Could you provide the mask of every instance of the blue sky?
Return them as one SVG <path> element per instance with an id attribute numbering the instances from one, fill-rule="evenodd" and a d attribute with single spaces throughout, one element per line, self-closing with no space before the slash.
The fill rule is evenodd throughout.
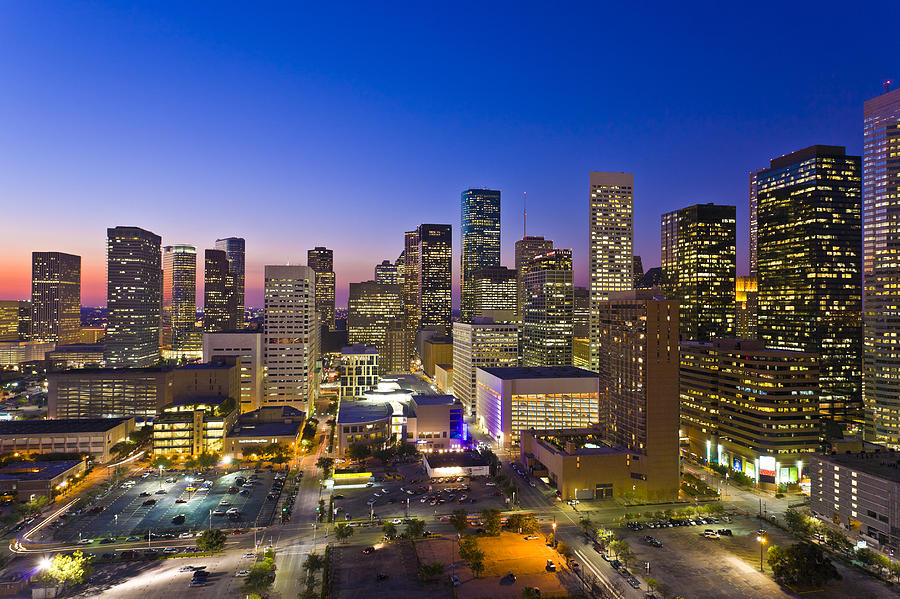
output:
<path id="1" fill-rule="evenodd" d="M 84 256 L 83 303 L 105 303 L 105 227 L 141 225 L 171 242 L 211 247 L 217 237 L 240 235 L 247 239 L 249 304 L 260 304 L 264 263 L 304 263 L 306 249 L 321 244 L 335 249 L 339 304 L 346 302 L 347 283 L 371 278 L 374 264 L 400 254 L 404 232 L 425 221 L 454 225 L 455 279 L 458 283 L 459 193 L 466 188 L 484 186 L 503 190 L 503 261 L 511 266 L 513 242 L 521 236 L 521 195 L 529 192 L 529 234 L 542 234 L 575 251 L 576 281 L 587 282 L 587 182 L 590 169 L 635 172 L 635 250 L 649 267 L 659 263 L 659 214 L 697 202 L 737 204 L 739 272 L 747 269 L 747 172 L 767 165 L 768 159 L 816 143 L 846 145 L 851 153 L 861 153 L 863 101 L 880 93 L 883 79 L 900 79 L 898 38 L 890 24 L 900 18 L 900 3 L 632 3 L 620 7 L 591 3 L 556 6 L 534 3 L 357 4 L 347 3 L 4 3 L 0 7 L 0 202 L 8 218 L 0 243 L 0 297 L 27 296 L 31 250 L 70 251 Z"/>

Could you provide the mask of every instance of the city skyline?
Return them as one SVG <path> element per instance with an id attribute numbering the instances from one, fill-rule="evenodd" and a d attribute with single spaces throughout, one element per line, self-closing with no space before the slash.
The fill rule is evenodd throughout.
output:
<path id="1" fill-rule="evenodd" d="M 809 14 L 799 6 L 787 8 L 778 23 L 730 7 L 714 16 L 662 10 L 641 18 L 647 27 L 639 33 L 614 33 L 599 46 L 566 30 L 597 16 L 594 8 L 575 7 L 540 19 L 492 8 L 480 26 L 497 26 L 498 33 L 462 50 L 449 42 L 468 24 L 452 15 L 440 27 L 407 14 L 382 14 L 386 26 L 366 41 L 346 39 L 334 27 L 319 27 L 296 36 L 297 13 L 288 12 L 280 24 L 224 9 L 210 28 L 196 27 L 201 11 L 144 8 L 138 11 L 8 6 L 0 42 L 23 59 L 2 65 L 0 72 L 15 84 L 0 102 L 0 117 L 11 141 L 0 146 L 7 169 L 0 193 L 10 203 L 35 206 L 51 217 L 41 230 L 17 229 L 0 242 L 0 299 L 28 297 L 30 251 L 59 251 L 82 256 L 83 305 L 103 305 L 105 293 L 104 228 L 133 225 L 161 234 L 165 245 L 187 243 L 202 249 L 225 234 L 247 238 L 247 305 L 261 307 L 264 264 L 304 264 L 304 251 L 319 244 L 334 249 L 338 306 L 346 306 L 349 283 L 370 280 L 373 265 L 402 251 L 402 232 L 422 222 L 458 224 L 458 196 L 470 186 L 497 189 L 504 193 L 502 265 L 513 265 L 513 244 L 522 232 L 521 194 L 529 192 L 529 232 L 573 249 L 576 285 L 588 284 L 583 174 L 591 169 L 635 173 L 635 249 L 647 269 L 657 265 L 659 215 L 686 205 L 710 202 L 737 206 L 738 275 L 748 272 L 747 176 L 770 159 L 815 143 L 845 145 L 849 154 L 863 153 L 859 124 L 862 102 L 881 93 L 881 82 L 894 75 L 889 40 L 870 35 L 849 47 L 822 48 L 819 69 L 771 75 L 765 87 L 749 76 L 761 64 L 778 62 L 785 47 L 798 49 L 825 34 L 863 29 L 862 16 L 852 15 L 838 24 L 826 12 Z M 695 35 L 695 28 L 731 18 L 752 21 L 739 31 L 712 27 L 714 40 Z M 325 24 L 339 18 L 362 24 L 372 15 L 303 14 L 306 21 Z M 413 72 L 440 63 L 443 75 L 423 83 Z M 607 68 L 609 84 L 595 77 L 597 94 L 572 93 Z M 44 30 L 40 52 L 15 52 L 33 45 L 34 23 Z M 290 218 L 244 218 L 260 206 L 269 214 L 283 210 Z M 454 305 L 458 305 L 459 247 L 454 242 Z M 619 63 L 608 61 L 617 47 L 637 48 Z M 499 72 L 503 76 L 471 95 L 469 82 L 489 80 Z M 778 42 L 762 47 L 752 42 L 762 34 Z M 670 185 L 675 177 L 693 183 L 680 189 Z M 712 42 L 720 49 L 714 56 L 703 50 Z M 364 186 L 365 202 L 354 189 Z M 883 14 L 897 10 L 886 2 Z"/>

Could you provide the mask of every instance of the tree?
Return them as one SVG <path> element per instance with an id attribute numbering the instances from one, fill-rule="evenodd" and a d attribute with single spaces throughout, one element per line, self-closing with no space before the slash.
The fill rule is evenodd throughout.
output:
<path id="1" fill-rule="evenodd" d="M 150 462 L 150 466 L 157 469 L 161 468 L 165 469 L 171 467 L 173 463 L 172 459 L 170 457 L 163 455 L 156 455 Z"/>
<path id="2" fill-rule="evenodd" d="M 571 548 L 564 542 L 560 541 L 557 545 L 556 549 L 559 554 L 564 557 L 567 561 L 571 558 L 573 554 Z"/>
<path id="3" fill-rule="evenodd" d="M 486 534 L 493 536 L 497 536 L 500 534 L 502 525 L 501 516 L 500 512 L 495 509 L 490 509 L 482 511 L 482 517 Z"/>
<path id="4" fill-rule="evenodd" d="M 80 584 L 92 573 L 93 569 L 90 563 L 94 557 L 85 555 L 80 551 L 75 551 L 71 556 L 63 553 L 57 553 L 51 559 L 44 573 L 46 577 L 54 581 L 58 584 Z"/>
<path id="5" fill-rule="evenodd" d="M 800 537 L 809 537 L 812 531 L 812 528 L 809 517 L 792 507 L 789 507 L 785 512 L 784 517 L 786 525 L 793 535 Z"/>
<path id="6" fill-rule="evenodd" d="M 485 569 L 484 558 L 484 552 L 479 550 L 472 558 L 468 563 L 469 566 L 472 571 L 475 578 L 479 578 Z"/>
<path id="7" fill-rule="evenodd" d="M 784 584 L 819 588 L 832 579 L 840 579 L 840 575 L 819 546 L 808 542 L 801 542 L 784 549 L 776 545 L 771 546 L 768 552 L 768 561 L 776 580 Z"/>
<path id="8" fill-rule="evenodd" d="M 348 539 L 353 535 L 353 528 L 349 526 L 345 523 L 338 523 L 334 529 L 334 533 L 338 541 L 342 543 Z"/>
<path id="9" fill-rule="evenodd" d="M 347 453 L 349 458 L 355 461 L 360 461 L 364 460 L 371 455 L 371 449 L 367 445 L 359 443 L 354 443 L 349 446 Z"/>
<path id="10" fill-rule="evenodd" d="M 654 591 L 658 589 L 660 585 L 658 581 L 652 577 L 648 577 L 647 579 L 646 577 L 646 583 L 650 591 Z"/>
<path id="11" fill-rule="evenodd" d="M 244 589 L 249 592 L 261 595 L 265 595 L 273 582 L 273 576 L 274 562 L 269 557 L 262 562 L 257 563 L 250 567 L 249 573 L 245 579 Z"/>
<path id="12" fill-rule="evenodd" d="M 825 534 L 827 544 L 834 549 L 841 552 L 852 550 L 853 544 L 843 532 L 827 525 L 824 529 L 824 536 Z"/>
<path id="13" fill-rule="evenodd" d="M 205 552 L 215 552 L 220 551 L 225 547 L 226 536 L 224 532 L 218 529 L 209 530 L 203 531 L 199 537 L 197 537 L 196 545 L 199 550 Z"/>
<path id="14" fill-rule="evenodd" d="M 425 528 L 425 522 L 422 520 L 413 518 L 407 521 L 406 526 L 406 533 L 409 538 L 417 538 L 422 536 L 424 532 Z"/>
<path id="15" fill-rule="evenodd" d="M 636 558 L 636 555 L 630 547 L 630 546 L 627 542 L 623 540 L 619 549 L 617 556 L 625 565 L 626 569 L 629 562 L 633 562 Z"/>
<path id="16" fill-rule="evenodd" d="M 420 566 L 418 572 L 418 578 L 423 582 L 431 582 L 440 577 L 444 573 L 445 567 L 443 563 L 436 561 Z"/>
<path id="17" fill-rule="evenodd" d="M 313 574 L 324 567 L 325 561 L 322 555 L 315 553 L 310 553 L 307 557 L 303 564 L 303 568 L 307 571 L 308 578 L 312 578 Z"/>
<path id="18" fill-rule="evenodd" d="M 397 526 L 390 522 L 388 522 L 383 525 L 382 529 L 384 534 L 386 538 L 390 539 L 394 539 L 397 534 Z"/>
<path id="19" fill-rule="evenodd" d="M 220 461 L 221 457 L 218 453 L 212 453 L 202 452 L 197 458 L 197 465 L 201 468 L 208 468 L 216 465 Z"/>
<path id="20" fill-rule="evenodd" d="M 449 521 L 458 534 L 463 532 L 468 526 L 467 512 L 463 509 L 457 509 L 452 512 Z"/>
<path id="21" fill-rule="evenodd" d="M 507 526 L 512 530 L 526 535 L 536 532 L 539 528 L 539 524 L 533 514 L 511 514 L 507 520 Z"/>
<path id="22" fill-rule="evenodd" d="M 327 457 L 319 457 L 316 463 L 316 466 L 323 471 L 323 478 L 327 478 L 331 470 L 334 463 L 334 459 Z"/>
<path id="23" fill-rule="evenodd" d="M 460 556 L 464 561 L 468 561 L 479 551 L 477 543 L 477 538 L 473 536 L 465 536 L 459 539 L 459 552 Z"/>
<path id="24" fill-rule="evenodd" d="M 579 520 L 579 524 L 585 534 L 590 536 L 594 533 L 595 529 L 595 525 L 592 520 L 588 517 L 584 517 Z"/>

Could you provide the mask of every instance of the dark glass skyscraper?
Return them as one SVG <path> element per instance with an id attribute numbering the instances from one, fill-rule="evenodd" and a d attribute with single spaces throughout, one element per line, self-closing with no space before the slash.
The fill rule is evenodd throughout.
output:
<path id="1" fill-rule="evenodd" d="M 171 349 L 176 352 L 193 351 L 201 351 L 199 336 L 195 332 L 196 310 L 196 247 L 188 245 L 180 244 L 163 247 L 163 305 L 164 326 L 171 327 Z"/>
<path id="2" fill-rule="evenodd" d="M 518 300 L 517 315 L 521 320 L 524 303 L 524 280 L 525 268 L 530 261 L 536 256 L 544 253 L 553 249 L 553 241 L 540 236 L 525 236 L 515 242 L 515 268 L 517 273 L 518 283 Z"/>
<path id="3" fill-rule="evenodd" d="M 473 274 L 482 268 L 500 266 L 500 220 L 501 194 L 499 190 L 477 189 L 469 189 L 461 193 L 461 318 L 463 322 L 472 322 L 474 303 Z"/>
<path id="4" fill-rule="evenodd" d="M 418 284 L 419 328 L 436 331 L 445 335 L 450 333 L 451 319 L 451 294 L 452 232 L 451 225 L 431 224 L 423 224 L 418 227 Z"/>
<path id="5" fill-rule="evenodd" d="M 222 250 L 208 249 L 205 252 L 204 291 L 204 332 L 211 332 L 239 329 L 239 323 L 237 319 L 236 300 L 235 294 L 230 291 L 234 288 L 226 252 Z"/>
<path id="6" fill-rule="evenodd" d="M 244 322 L 245 298 L 245 239 L 236 237 L 230 237 L 216 240 L 216 249 L 225 251 L 228 261 L 231 278 L 229 293 L 232 297 L 228 300 L 228 305 L 234 312 L 234 318 L 238 328 L 242 327 Z"/>
<path id="7" fill-rule="evenodd" d="M 162 292 L 161 237 L 138 227 L 116 227 L 108 229 L 108 286 L 107 295 L 108 323 L 105 340 L 106 363 L 114 367 L 140 367 L 152 365 L 158 361 L 159 355 Z"/>
<path id="8" fill-rule="evenodd" d="M 574 297 L 572 249 L 555 249 L 535 257 L 526 265 L 524 274 L 525 300 L 523 309 L 522 352 L 523 366 L 571 366 L 573 358 Z"/>
<path id="9" fill-rule="evenodd" d="M 736 269 L 736 207 L 702 203 L 664 214 L 661 219 L 661 261 L 665 276 L 666 298 L 678 301 L 680 306 L 680 334 L 682 340 L 706 342 L 712 338 L 733 336 L 735 313 L 734 296 Z"/>
<path id="10" fill-rule="evenodd" d="M 32 252 L 31 336 L 32 340 L 62 344 L 79 343 L 81 325 L 80 308 L 81 257 L 61 252 Z"/>
<path id="11" fill-rule="evenodd" d="M 818 145 L 806 148 L 770 161 L 770 168 L 757 172 L 758 280 L 758 335 L 768 348 L 813 352 L 820 355 L 820 411 L 825 418 L 847 421 L 858 420 L 861 414 L 861 190 L 860 156 L 846 156 L 844 147 Z"/>
<path id="12" fill-rule="evenodd" d="M 333 270 L 333 250 L 319 246 L 308 251 L 308 266 L 316 272 L 316 310 L 319 315 L 321 323 L 328 326 L 329 330 L 335 330 L 335 274 Z"/>

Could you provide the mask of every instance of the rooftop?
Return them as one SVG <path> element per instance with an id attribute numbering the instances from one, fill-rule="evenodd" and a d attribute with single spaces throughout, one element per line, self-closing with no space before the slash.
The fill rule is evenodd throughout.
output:
<path id="1" fill-rule="evenodd" d="M 178 367 L 178 370 L 200 370 L 223 369 L 228 369 L 233 367 L 235 365 L 224 361 L 219 360 L 203 363 L 191 363 Z"/>
<path id="2" fill-rule="evenodd" d="M 125 422 L 131 418 L 90 418 L 86 419 L 29 420 L 0 421 L 0 435 L 22 435 L 26 436 L 48 434 L 106 432 Z"/>
<path id="3" fill-rule="evenodd" d="M 530 379 L 569 378 L 597 378 L 598 374 L 587 370 L 571 366 L 561 366 L 543 367 L 522 367 L 488 368 L 478 368 L 489 374 L 503 380 Z"/>
<path id="4" fill-rule="evenodd" d="M 415 395 L 411 398 L 417 406 L 432 405 L 452 405 L 460 402 L 454 395 Z"/>
<path id="5" fill-rule="evenodd" d="M 281 422 L 239 423 L 228 434 L 229 437 L 272 437 L 281 436 L 296 437 L 299 433 L 303 421 L 287 422 Z"/>
<path id="6" fill-rule="evenodd" d="M 345 355 L 362 354 L 378 354 L 378 349 L 374 346 L 369 346 L 361 343 L 348 346 L 346 346 L 341 349 L 341 353 Z"/>
<path id="7" fill-rule="evenodd" d="M 393 407 L 388 403 L 356 402 L 346 402 L 341 402 L 337 418 L 337 423 L 342 424 L 348 424 L 368 422 L 388 418 L 393 414 Z"/>
<path id="8" fill-rule="evenodd" d="M 82 463 L 80 460 L 60 460 L 62 461 L 42 462 L 19 462 L 11 463 L 0 469 L 0 480 L 35 481 L 50 480 L 78 466 Z"/>
<path id="9" fill-rule="evenodd" d="M 880 450 L 840 453 L 832 455 L 818 456 L 819 458 L 833 463 L 842 466 L 885 479 L 900 484 L 900 452 L 882 448 Z"/>
<path id="10" fill-rule="evenodd" d="M 175 400 L 163 408 L 201 404 L 202 405 L 218 406 L 230 398 L 223 396 L 187 396 Z"/>
<path id="11" fill-rule="evenodd" d="M 423 455 L 430 467 L 434 468 L 456 466 L 463 467 L 486 466 L 490 464 L 486 460 L 477 453 L 473 451 L 465 452 L 427 453 Z"/>
<path id="12" fill-rule="evenodd" d="M 103 343 L 73 343 L 75 344 L 57 345 L 53 353 L 58 353 L 60 352 L 65 353 L 88 352 L 103 352 L 105 347 Z"/>

